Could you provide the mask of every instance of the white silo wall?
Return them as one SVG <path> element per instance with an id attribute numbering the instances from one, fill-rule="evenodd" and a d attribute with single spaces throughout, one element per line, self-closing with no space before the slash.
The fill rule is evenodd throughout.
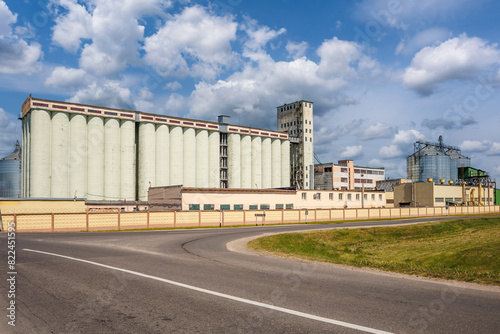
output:
<path id="1" fill-rule="evenodd" d="M 70 129 L 69 178 L 69 197 L 85 198 L 87 193 L 87 118 L 85 115 L 77 114 L 70 114 Z"/>
<path id="2" fill-rule="evenodd" d="M 156 127 L 156 186 L 168 186 L 170 177 L 169 172 L 169 129 L 167 125 L 161 124 L 157 124 Z"/>
<path id="3" fill-rule="evenodd" d="M 271 178 L 272 188 L 277 188 L 281 187 L 281 140 L 279 139 L 272 139 L 271 150 L 272 157 L 271 162 Z"/>
<path id="4" fill-rule="evenodd" d="M 170 128 L 170 143 L 169 141 L 170 149 L 170 155 L 169 159 L 170 165 L 170 185 L 182 185 L 183 183 L 183 145 L 183 130 L 181 126 L 175 126 Z"/>
<path id="5" fill-rule="evenodd" d="M 255 188 L 260 189 L 262 188 L 262 138 L 259 136 L 252 136 L 251 143 L 251 188 Z"/>
<path id="6" fill-rule="evenodd" d="M 50 189 L 51 185 L 50 181 L 51 163 L 50 158 L 51 124 L 50 113 L 43 110 L 35 109 L 31 111 L 31 130 L 32 128 L 30 144 L 31 142 L 31 151 L 30 172 L 29 176 L 30 180 L 30 197 L 50 197 Z"/>
<path id="7" fill-rule="evenodd" d="M 25 166 L 27 146 L 26 144 L 27 140 L 26 127 L 27 119 L 26 117 L 22 119 L 22 132 L 21 145 L 22 149 L 21 154 L 21 189 L 20 196 L 21 198 L 26 197 L 26 189 L 25 191 L 26 183 L 25 177 L 26 173 L 25 170 L 26 166 Z"/>
<path id="8" fill-rule="evenodd" d="M 208 187 L 213 188 L 220 188 L 220 133 L 217 131 L 209 131 L 209 159 L 208 168 L 209 178 Z"/>
<path id="9" fill-rule="evenodd" d="M 87 129 L 87 138 L 88 142 L 87 146 L 88 150 L 87 157 L 87 193 L 88 191 L 87 199 L 92 200 L 102 200 L 104 195 L 104 131 L 103 118 L 96 116 L 92 116 L 88 118 Z"/>
<path id="10" fill-rule="evenodd" d="M 196 130 L 196 178 L 195 187 L 208 188 L 209 184 L 209 151 L 208 130 Z"/>
<path id="11" fill-rule="evenodd" d="M 120 190 L 121 176 L 120 178 L 121 169 L 120 165 L 121 161 L 120 155 L 121 151 L 120 137 L 120 123 L 118 119 L 112 118 L 106 118 L 104 122 L 104 167 L 104 200 L 113 201 L 120 200 Z"/>
<path id="12" fill-rule="evenodd" d="M 242 135 L 241 138 L 241 143 L 240 148 L 241 152 L 240 165 L 241 169 L 240 170 L 240 180 L 241 178 L 240 184 L 241 188 L 245 188 L 247 189 L 252 188 L 252 163 L 251 158 L 252 150 L 251 135 Z"/>
<path id="13" fill-rule="evenodd" d="M 155 129 L 155 124 L 147 122 L 139 124 L 138 153 L 138 199 L 141 201 L 147 201 L 148 192 L 149 186 L 155 186 L 155 169 L 156 165 L 155 160 L 156 149 L 155 146 L 156 142 Z"/>
<path id="14" fill-rule="evenodd" d="M 69 115 L 64 112 L 52 112 L 51 131 L 51 193 L 51 198 L 65 198 L 69 197 L 69 175 L 68 171 L 69 163 Z"/>
<path id="15" fill-rule="evenodd" d="M 26 163 L 25 164 L 25 197 L 30 197 L 30 173 L 31 149 L 31 113 L 29 113 L 25 116 L 25 120 L 27 117 L 26 130 L 26 145 L 27 149 L 25 150 L 26 152 L 26 160 L 22 162 Z"/>
<path id="16" fill-rule="evenodd" d="M 290 187 L 290 144 L 289 140 L 283 140 L 281 143 L 281 175 L 282 179 L 281 183 L 281 187 Z"/>
<path id="17" fill-rule="evenodd" d="M 120 156 L 121 160 L 120 165 L 121 172 L 120 175 L 121 179 L 120 186 L 121 193 L 120 198 L 129 201 L 134 201 L 136 198 L 136 161 L 135 126 L 135 122 L 130 120 L 121 120 L 120 129 L 120 150 L 121 152 Z"/>
<path id="18" fill-rule="evenodd" d="M 264 138 L 263 136 L 262 141 L 262 187 L 263 189 L 270 188 L 272 187 L 271 166 L 271 138 Z"/>
<path id="19" fill-rule="evenodd" d="M 184 145 L 183 160 L 184 158 L 183 165 L 184 170 L 183 175 L 183 183 L 184 187 L 195 187 L 196 183 L 196 147 L 195 128 L 183 128 L 183 143 Z"/>
<path id="20" fill-rule="evenodd" d="M 241 188 L 240 167 L 240 161 L 241 157 L 240 150 L 240 134 L 229 133 L 228 136 L 228 188 Z"/>

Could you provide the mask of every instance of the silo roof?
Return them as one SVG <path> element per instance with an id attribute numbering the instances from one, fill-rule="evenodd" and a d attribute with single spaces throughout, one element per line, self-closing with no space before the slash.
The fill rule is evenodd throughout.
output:
<path id="1" fill-rule="evenodd" d="M 12 153 L 5 157 L 0 160 L 20 160 L 21 150 L 18 148 L 16 148 Z"/>
<path id="2" fill-rule="evenodd" d="M 442 152 L 436 149 L 429 146 L 426 146 L 414 154 L 417 155 L 439 155 L 443 156 L 446 155 Z"/>
<path id="3" fill-rule="evenodd" d="M 469 159 L 469 158 L 453 150 L 448 150 L 446 153 L 446 155 L 451 156 L 449 157 L 457 159 L 461 158 L 465 159 Z"/>

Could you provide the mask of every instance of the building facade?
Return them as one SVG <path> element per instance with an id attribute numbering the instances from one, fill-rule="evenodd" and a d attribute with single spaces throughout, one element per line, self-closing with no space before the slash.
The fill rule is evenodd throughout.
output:
<path id="1" fill-rule="evenodd" d="M 21 196 L 28 198 L 68 198 L 79 197 L 91 200 L 118 201 L 146 200 L 148 188 L 156 186 L 183 185 L 187 187 L 218 188 L 277 188 L 290 186 L 290 144 L 287 133 L 252 128 L 228 124 L 194 120 L 146 113 L 55 101 L 36 99 L 30 96 L 24 103 L 22 109 L 22 134 L 23 142 L 21 174 Z"/>
<path id="2" fill-rule="evenodd" d="M 334 189 L 338 190 L 359 189 L 375 189 L 377 181 L 385 180 L 385 168 L 355 166 L 352 160 L 340 160 L 337 164 L 331 163 L 319 164 L 315 165 L 315 184 L 317 189 L 328 190 Z"/>
<path id="3" fill-rule="evenodd" d="M 290 184 L 299 189 L 314 189 L 314 157 L 313 102 L 301 100 L 296 102 L 287 104 L 277 107 L 277 123 L 278 131 L 287 133 L 290 139 Z"/>

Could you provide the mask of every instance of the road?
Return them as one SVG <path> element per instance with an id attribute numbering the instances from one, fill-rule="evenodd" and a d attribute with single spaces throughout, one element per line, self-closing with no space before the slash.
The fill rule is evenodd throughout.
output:
<path id="1" fill-rule="evenodd" d="M 29 233 L 16 235 L 15 328 L 7 324 L 9 285 L 3 279 L 0 298 L 3 319 L 0 324 L 0 333 L 316 333 L 497 333 L 500 326 L 500 288 L 483 289 L 472 286 L 445 284 L 435 281 L 414 279 L 401 275 L 390 275 L 368 270 L 359 270 L 347 267 L 308 263 L 295 260 L 227 250 L 226 244 L 235 240 L 271 233 L 343 227 L 385 225 L 424 221 L 420 218 L 402 221 L 385 221 L 324 225 L 299 225 L 212 229 L 86 233 Z M 1 267 L 8 279 L 6 234 L 1 234 Z"/>

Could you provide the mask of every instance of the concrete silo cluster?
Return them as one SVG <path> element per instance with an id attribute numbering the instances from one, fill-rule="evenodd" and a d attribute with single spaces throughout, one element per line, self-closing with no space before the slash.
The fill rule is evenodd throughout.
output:
<path id="1" fill-rule="evenodd" d="M 22 118 L 22 131 L 23 145 L 21 175 L 21 197 L 32 198 L 86 198 L 90 200 L 119 201 L 146 200 L 149 187 L 156 186 L 182 185 L 186 187 L 213 188 L 227 187 L 232 188 L 277 188 L 290 186 L 290 144 L 286 133 L 220 123 L 193 120 L 173 117 L 54 101 L 30 98 L 23 103 Z"/>

